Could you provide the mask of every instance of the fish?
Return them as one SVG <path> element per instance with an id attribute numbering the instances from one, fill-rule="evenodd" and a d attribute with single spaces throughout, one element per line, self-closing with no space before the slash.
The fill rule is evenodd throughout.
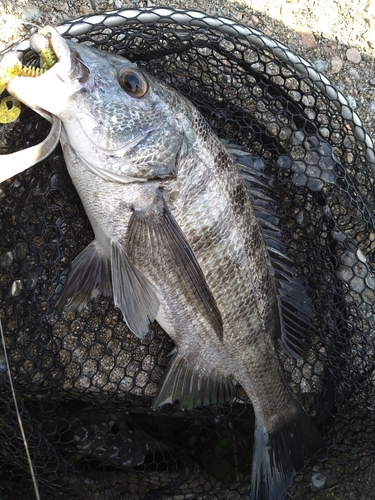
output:
<path id="1" fill-rule="evenodd" d="M 56 118 L 62 123 L 60 140 L 68 171 L 92 226 L 95 238 L 73 262 L 56 303 L 56 308 L 80 310 L 101 295 L 111 297 L 134 335 L 143 339 L 155 319 L 172 339 L 176 347 L 166 368 L 153 403 L 154 409 L 178 401 L 184 409 L 231 401 L 236 395 L 236 383 L 244 389 L 254 408 L 255 424 L 250 496 L 252 500 L 282 500 L 306 459 L 325 447 L 324 442 L 312 420 L 292 394 L 285 380 L 277 352 L 277 340 L 291 357 L 302 358 L 306 350 L 305 330 L 295 315 L 299 303 L 305 303 L 304 295 L 299 296 L 292 284 L 284 286 L 284 293 L 278 289 L 263 236 L 248 193 L 234 160 L 197 109 L 183 96 L 167 84 L 146 73 L 143 69 L 125 58 L 65 39 L 52 27 L 46 26 L 36 35 L 48 38 L 58 61 L 38 78 L 15 76 L 6 87 L 10 94 L 52 122 Z M 283 269 L 289 265 L 286 256 L 278 255 Z M 290 294 L 289 301 L 283 301 L 279 293 Z M 286 310 L 294 300 L 297 307 Z"/>

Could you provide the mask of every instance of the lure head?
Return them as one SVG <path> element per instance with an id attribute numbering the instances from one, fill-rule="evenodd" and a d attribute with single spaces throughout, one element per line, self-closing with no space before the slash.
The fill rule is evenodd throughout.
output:
<path id="1" fill-rule="evenodd" d="M 78 80 L 86 78 L 88 74 L 87 68 L 79 63 L 65 41 L 54 28 L 46 26 L 30 38 L 30 47 L 35 51 L 41 55 L 42 69 L 25 67 L 13 78 L 9 80 L 7 87 L 8 92 L 49 120 L 51 122 L 51 113 L 57 116 L 62 106 L 64 106 L 68 87 L 64 85 L 64 91 L 61 95 L 61 99 L 57 99 L 57 91 L 63 91 L 60 82 L 69 83 L 69 89 L 71 93 L 77 90 L 73 84 L 76 79 Z M 37 80 L 34 76 L 38 76 Z M 43 105 L 39 105 L 42 101 Z M 50 71 L 54 68 L 53 72 Z"/>
<path id="2" fill-rule="evenodd" d="M 40 54 L 41 60 L 41 68 L 43 72 L 51 68 L 58 60 L 57 56 L 55 52 L 52 47 L 50 37 L 51 39 L 50 33 L 47 31 L 44 35 L 43 32 L 45 30 L 40 30 L 39 32 L 33 35 L 30 39 L 30 48 L 35 52 Z"/>
<path id="3" fill-rule="evenodd" d="M 0 95 L 4 91 L 8 83 L 17 76 L 35 77 L 39 76 L 52 67 L 57 61 L 57 56 L 50 45 L 48 37 L 38 33 L 31 37 L 30 42 L 30 46 L 36 53 L 40 53 L 41 59 L 41 68 L 26 66 L 22 66 L 21 62 L 18 58 L 15 52 L 9 52 L 4 55 L 0 63 Z M 8 123 L 16 120 L 21 112 L 21 107 L 19 102 L 14 96 L 7 96 L 0 101 L 0 123 Z"/>

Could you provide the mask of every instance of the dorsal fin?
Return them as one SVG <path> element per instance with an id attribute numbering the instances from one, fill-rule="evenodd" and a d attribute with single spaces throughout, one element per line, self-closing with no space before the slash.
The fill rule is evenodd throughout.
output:
<path id="1" fill-rule="evenodd" d="M 316 329 L 314 323 L 314 311 L 312 301 L 308 294 L 309 287 L 300 277 L 296 275 L 295 264 L 288 256 L 290 253 L 282 233 L 279 227 L 279 217 L 276 205 L 276 192 L 274 195 L 271 181 L 265 171 L 265 164 L 261 158 L 236 148 L 227 147 L 235 160 L 250 197 L 266 244 L 276 284 L 279 306 L 281 331 L 278 340 L 286 353 L 293 358 L 300 358 L 304 356 L 309 346 L 309 342 L 312 332 Z"/>

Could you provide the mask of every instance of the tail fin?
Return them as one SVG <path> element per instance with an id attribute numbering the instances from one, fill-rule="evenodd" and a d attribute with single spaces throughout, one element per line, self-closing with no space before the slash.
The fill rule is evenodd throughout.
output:
<path id="1" fill-rule="evenodd" d="M 288 489 L 292 483 L 296 473 L 304 467 L 305 456 L 310 457 L 325 447 L 324 442 L 312 421 L 301 407 L 296 405 L 293 418 L 286 420 L 285 417 L 273 425 L 269 431 L 265 427 L 257 426 L 255 432 L 251 485 L 251 500 L 284 500 Z"/>

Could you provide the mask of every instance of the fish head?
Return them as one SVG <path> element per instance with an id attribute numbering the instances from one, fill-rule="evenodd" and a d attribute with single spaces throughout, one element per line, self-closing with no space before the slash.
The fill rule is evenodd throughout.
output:
<path id="1" fill-rule="evenodd" d="M 9 93 L 51 121 L 52 114 L 63 123 L 62 142 L 68 145 L 81 162 L 104 178 L 121 182 L 130 182 L 134 179 L 145 180 L 152 178 L 164 178 L 175 174 L 177 163 L 189 135 L 185 133 L 186 123 L 178 118 L 178 107 L 183 106 L 181 99 L 173 90 L 144 73 L 137 65 L 122 57 L 65 39 L 52 27 L 45 27 L 37 35 L 47 38 L 57 57 L 57 62 L 39 77 L 17 76 L 8 83 L 7 88 Z"/>

